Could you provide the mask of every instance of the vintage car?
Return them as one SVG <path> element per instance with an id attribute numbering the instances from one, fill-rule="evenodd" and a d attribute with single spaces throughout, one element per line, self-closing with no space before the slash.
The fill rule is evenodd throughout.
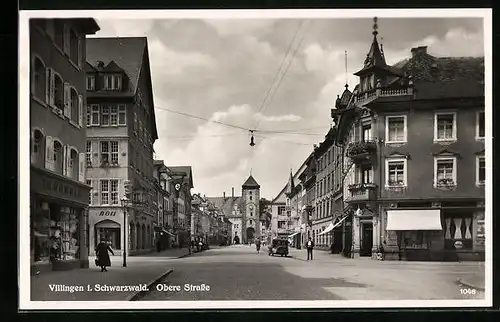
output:
<path id="1" fill-rule="evenodd" d="M 269 250 L 269 256 L 279 255 L 283 257 L 284 256 L 288 256 L 288 245 L 289 243 L 287 239 L 281 239 L 277 238 L 279 239 L 273 239 L 271 244 L 270 244 L 268 248 Z"/>

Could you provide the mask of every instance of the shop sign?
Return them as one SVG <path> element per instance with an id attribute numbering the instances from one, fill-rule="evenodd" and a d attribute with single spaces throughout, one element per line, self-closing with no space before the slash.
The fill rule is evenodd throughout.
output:
<path id="1" fill-rule="evenodd" d="M 462 249 L 463 247 L 464 246 L 462 241 L 455 241 L 454 246 L 456 249 Z"/>
<path id="2" fill-rule="evenodd" d="M 88 196 L 89 191 L 83 187 L 81 187 L 76 183 L 67 182 L 64 180 L 57 178 L 46 177 L 39 174 L 33 171 L 32 176 L 31 183 L 34 190 L 57 198 L 61 198 L 70 199 L 83 203 L 88 204 Z"/>
<path id="3" fill-rule="evenodd" d="M 97 216 L 112 217 L 116 216 L 116 211 L 100 211 L 99 215 Z"/>

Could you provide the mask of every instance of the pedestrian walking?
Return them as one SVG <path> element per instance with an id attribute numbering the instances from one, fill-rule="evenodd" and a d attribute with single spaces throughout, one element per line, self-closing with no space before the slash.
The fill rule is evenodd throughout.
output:
<path id="1" fill-rule="evenodd" d="M 109 252 L 113 255 L 115 254 L 114 253 L 111 247 L 107 241 L 103 240 L 102 239 L 98 245 L 97 244 L 96 251 L 96 265 L 101 267 L 101 272 L 107 272 L 107 271 L 106 267 L 111 266 L 111 262 L 110 257 L 108 252 Z"/>
<path id="2" fill-rule="evenodd" d="M 259 239 L 257 239 L 255 243 L 256 245 L 257 252 L 260 253 L 261 243 Z"/>
<path id="3" fill-rule="evenodd" d="M 308 239 L 308 242 L 306 243 L 307 253 L 307 260 L 313 260 L 313 253 L 314 243 L 311 238 L 310 236 Z"/>

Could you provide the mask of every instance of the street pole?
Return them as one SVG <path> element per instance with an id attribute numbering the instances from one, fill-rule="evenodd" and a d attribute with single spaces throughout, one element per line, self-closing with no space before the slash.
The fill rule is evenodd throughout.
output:
<path id="1" fill-rule="evenodd" d="M 123 210 L 124 217 L 123 228 L 124 234 L 123 255 L 123 267 L 127 267 L 126 257 L 127 257 L 126 251 L 127 247 L 127 231 L 128 227 L 126 217 L 127 219 L 127 211 L 126 207 L 127 207 L 126 203 L 124 201 Z"/>

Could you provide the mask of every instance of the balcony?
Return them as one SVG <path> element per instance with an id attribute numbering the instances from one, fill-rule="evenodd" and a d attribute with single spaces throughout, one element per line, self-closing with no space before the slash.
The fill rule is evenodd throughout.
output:
<path id="1" fill-rule="evenodd" d="M 357 94 L 355 97 L 355 103 L 366 103 L 375 99 L 379 97 L 405 97 L 403 96 L 413 97 L 413 88 L 410 84 L 408 87 L 394 88 L 377 88 Z"/>
<path id="2" fill-rule="evenodd" d="M 377 145 L 375 141 L 360 141 L 358 142 L 353 142 L 348 145 L 346 153 L 348 157 L 349 157 L 354 161 L 360 161 L 370 159 L 374 154 L 377 150 Z"/>
<path id="3" fill-rule="evenodd" d="M 366 183 L 362 184 L 355 184 L 349 185 L 348 190 L 350 192 L 345 201 L 349 203 L 360 202 L 364 202 L 373 200 L 376 198 L 375 191 L 377 186 L 372 183 Z"/>

